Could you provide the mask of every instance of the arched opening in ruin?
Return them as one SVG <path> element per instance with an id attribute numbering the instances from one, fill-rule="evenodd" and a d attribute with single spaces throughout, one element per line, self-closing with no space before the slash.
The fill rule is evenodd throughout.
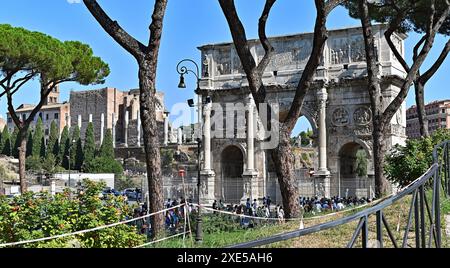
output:
<path id="1" fill-rule="evenodd" d="M 368 197 L 370 189 L 370 184 L 367 178 L 369 161 L 369 154 L 365 148 L 360 144 L 356 142 L 351 142 L 343 145 L 339 152 L 339 190 L 339 195 L 346 197 Z"/>
<path id="2" fill-rule="evenodd" d="M 244 169 L 244 157 L 243 153 L 239 147 L 232 145 L 224 149 L 221 155 L 222 187 L 222 193 L 223 201 L 229 203 L 239 203 L 242 197 L 243 197 L 244 189 L 243 177 L 242 177 Z"/>

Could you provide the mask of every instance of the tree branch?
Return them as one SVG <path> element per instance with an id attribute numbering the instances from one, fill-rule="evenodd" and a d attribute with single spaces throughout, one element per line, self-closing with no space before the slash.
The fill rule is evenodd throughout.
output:
<path id="1" fill-rule="evenodd" d="M 142 59 L 147 48 L 140 42 L 127 33 L 119 24 L 117 21 L 113 21 L 106 13 L 98 3 L 97 0 L 82 0 L 90 12 L 106 32 L 120 45 L 131 54 L 138 60 Z"/>
<path id="2" fill-rule="evenodd" d="M 389 27 L 388 28 L 384 35 L 391 50 L 394 54 L 395 56 L 406 72 L 409 72 L 410 68 L 409 66 L 394 44 L 391 38 L 394 32 L 398 29 L 402 22 L 405 18 L 405 11 L 401 10 L 398 10 L 397 16 L 389 23 Z"/>
<path id="3" fill-rule="evenodd" d="M 323 0 L 315 0 L 316 10 L 317 15 L 315 25 L 312 53 L 306 65 L 296 90 L 292 105 L 286 118 L 284 124 L 288 131 L 292 131 L 301 114 L 304 99 L 311 86 L 324 51 L 325 44 L 328 38 L 328 32 L 326 27 L 327 17 L 327 13 L 326 6 Z"/>
<path id="4" fill-rule="evenodd" d="M 419 81 L 424 84 L 426 84 L 437 71 L 441 66 L 443 62 L 444 62 L 450 51 L 450 40 L 448 40 L 442 51 L 440 55 L 433 65 L 422 75 L 419 77 Z"/>
<path id="5" fill-rule="evenodd" d="M 416 61 L 417 57 L 418 57 L 419 51 L 420 48 L 427 39 L 427 35 L 425 35 L 427 34 L 423 35 L 421 39 L 419 41 L 414 47 L 413 52 L 413 61 Z"/>
<path id="6" fill-rule="evenodd" d="M 259 107 L 259 103 L 264 102 L 264 96 L 265 89 L 261 89 L 264 87 L 262 80 L 262 75 L 259 75 L 255 59 L 251 53 L 245 30 L 245 29 L 237 13 L 234 0 L 218 0 L 222 10 L 227 20 L 236 50 L 249 83 L 250 91 L 254 98 L 257 105 L 257 110 Z M 260 70 L 269 60 L 266 52 L 266 59 L 260 65 Z M 264 26 L 264 11 L 259 26 Z M 265 30 L 259 29 L 260 35 L 264 31 L 263 35 L 261 36 L 264 41 Z M 265 10 L 270 5 L 266 3 Z M 268 42 L 264 42 L 266 45 L 268 45 Z M 270 49 L 270 45 L 266 48 Z M 267 11 L 270 11 L 270 7 Z"/>
<path id="7" fill-rule="evenodd" d="M 434 43 L 435 37 L 443 23 L 450 13 L 450 6 L 446 0 L 447 6 L 440 18 L 433 25 L 435 12 L 434 0 L 432 0 L 430 6 L 431 13 L 430 18 L 430 25 L 428 28 L 426 36 L 427 36 L 426 40 L 419 55 L 418 55 L 411 68 L 401 88 L 399 93 L 396 97 L 388 106 L 384 112 L 382 120 L 383 125 L 388 125 L 387 124 L 392 118 L 398 110 L 403 103 L 407 96 L 411 85 L 416 78 L 420 69 L 427 57 Z"/>
<path id="8" fill-rule="evenodd" d="M 266 32 L 266 26 L 267 22 L 271 9 L 275 3 L 277 1 L 275 0 L 266 0 L 266 3 L 262 14 L 259 20 L 259 27 L 258 25 L 259 37 L 260 41 L 265 51 L 265 54 L 263 58 L 257 67 L 257 72 L 259 76 L 262 76 L 270 61 L 274 53 L 274 49 L 267 37 Z"/>

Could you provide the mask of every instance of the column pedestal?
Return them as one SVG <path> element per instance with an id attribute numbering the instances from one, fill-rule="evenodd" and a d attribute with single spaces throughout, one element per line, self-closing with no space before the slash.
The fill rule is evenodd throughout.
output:
<path id="1" fill-rule="evenodd" d="M 201 205 L 209 206 L 212 205 L 215 200 L 215 172 L 211 170 L 202 170 L 200 174 L 201 176 L 200 181 L 201 185 L 200 190 L 200 195 Z"/>
<path id="2" fill-rule="evenodd" d="M 249 197 L 252 203 L 254 199 L 258 199 L 260 198 L 259 193 L 258 176 L 258 172 L 254 171 L 246 171 L 243 173 L 244 187 L 244 191 L 243 196 L 241 200 L 242 202 L 246 202 Z"/>
<path id="3" fill-rule="evenodd" d="M 324 171 L 320 172 L 320 171 L 315 173 L 315 195 L 319 197 L 331 198 L 331 175 L 329 171 Z"/>

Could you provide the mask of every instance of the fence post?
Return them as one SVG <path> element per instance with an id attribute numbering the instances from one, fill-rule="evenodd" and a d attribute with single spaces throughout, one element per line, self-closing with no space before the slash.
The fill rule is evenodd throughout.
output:
<path id="1" fill-rule="evenodd" d="M 381 210 L 376 213 L 376 225 L 377 239 L 380 248 L 383 248 L 383 232 L 382 227 L 383 229 L 382 223 L 383 225 L 382 220 L 383 214 L 382 210 Z"/>
<path id="2" fill-rule="evenodd" d="M 436 213 L 435 218 L 436 231 L 437 235 L 436 243 L 438 248 L 441 248 L 441 228 L 440 209 L 440 178 L 438 170 L 439 170 L 438 168 L 435 174 L 436 183 L 435 196 L 436 194 L 435 201 L 435 209 Z"/>

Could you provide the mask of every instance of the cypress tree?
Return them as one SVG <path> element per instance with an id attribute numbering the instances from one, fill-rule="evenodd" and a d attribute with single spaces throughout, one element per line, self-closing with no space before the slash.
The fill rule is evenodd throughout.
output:
<path id="1" fill-rule="evenodd" d="M 71 169 L 77 170 L 81 170 L 81 169 L 83 162 L 83 152 L 82 143 L 80 135 L 80 130 L 78 126 L 76 126 L 73 131 L 72 136 L 72 141 L 75 141 L 75 143 L 71 143 L 70 149 L 71 159 L 70 165 Z"/>
<path id="2" fill-rule="evenodd" d="M 42 119 L 39 117 L 35 128 L 32 140 L 33 140 L 32 147 L 32 156 L 39 157 L 45 157 L 45 153 L 44 155 L 42 155 L 43 150 L 45 152 L 45 142 L 43 142 L 44 138 L 43 126 Z M 44 150 L 42 147 L 44 144 Z"/>
<path id="3" fill-rule="evenodd" d="M 0 149 L 1 149 L 0 153 L 7 156 L 11 156 L 12 155 L 11 140 L 10 134 L 8 128 L 6 127 L 5 126 L 1 135 L 1 145 Z"/>
<path id="4" fill-rule="evenodd" d="M 59 150 L 58 164 L 63 165 L 61 166 L 68 170 L 68 155 L 69 157 L 70 140 L 69 129 L 66 125 L 63 130 L 61 136 Z"/>
<path id="5" fill-rule="evenodd" d="M 99 157 L 111 159 L 115 159 L 115 157 L 113 145 L 113 140 L 112 133 L 110 129 L 109 128 L 106 132 L 103 142 L 100 149 L 99 156 Z"/>
<path id="6" fill-rule="evenodd" d="M 95 149 L 96 151 L 95 144 L 94 127 L 93 123 L 89 123 L 86 130 L 85 137 L 85 141 L 83 153 L 84 153 L 84 164 L 90 163 L 95 157 Z"/>
<path id="7" fill-rule="evenodd" d="M 55 121 L 52 121 L 50 128 L 50 132 L 49 137 L 47 149 L 47 156 L 52 155 L 56 158 L 55 159 L 59 156 L 59 131 L 57 125 Z"/>

